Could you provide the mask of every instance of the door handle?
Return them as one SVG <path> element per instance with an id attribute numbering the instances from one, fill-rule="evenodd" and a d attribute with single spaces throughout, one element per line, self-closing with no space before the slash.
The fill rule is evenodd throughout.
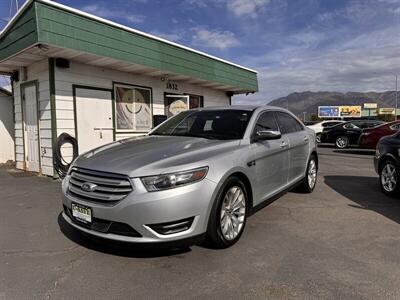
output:
<path id="1" fill-rule="evenodd" d="M 283 141 L 280 146 L 281 148 L 285 148 L 289 145 L 287 143 Z"/>
<path id="2" fill-rule="evenodd" d="M 305 143 L 306 142 L 310 141 L 309 140 L 309 139 L 306 135 L 304 138 Z"/>

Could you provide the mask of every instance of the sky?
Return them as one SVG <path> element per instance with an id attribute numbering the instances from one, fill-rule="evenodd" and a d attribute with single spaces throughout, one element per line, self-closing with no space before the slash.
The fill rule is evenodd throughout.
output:
<path id="1" fill-rule="evenodd" d="M 400 0 L 180 0 L 57 0 L 59 2 L 85 11 L 208 53 L 257 70 L 259 81 L 259 92 L 248 96 L 235 96 L 233 101 L 240 104 L 251 103 L 263 104 L 292 92 L 311 91 L 379 91 L 395 89 L 395 74 L 400 74 Z M 0 20 L 9 18 L 10 0 L 0 0 Z M 6 25 L 1 20 L 0 27 Z"/>

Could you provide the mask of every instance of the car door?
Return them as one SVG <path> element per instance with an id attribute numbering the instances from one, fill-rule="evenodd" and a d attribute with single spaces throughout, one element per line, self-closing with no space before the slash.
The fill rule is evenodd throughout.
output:
<path id="1" fill-rule="evenodd" d="M 284 137 L 288 138 L 289 144 L 289 164 L 288 183 L 292 183 L 300 178 L 304 177 L 308 161 L 309 149 L 309 134 L 306 129 L 301 123 L 288 113 L 284 112 L 277 112 L 276 114 L 279 127 Z"/>
<path id="2" fill-rule="evenodd" d="M 286 137 L 282 136 L 281 138 L 274 140 L 270 140 L 258 141 L 251 144 L 254 151 L 254 162 L 248 164 L 254 166 L 255 177 L 256 183 L 254 191 L 256 194 L 254 198 L 254 205 L 256 205 L 283 189 L 287 184 L 289 161 L 289 157 L 288 148 L 289 144 Z M 258 117 L 252 133 L 254 135 L 257 131 L 268 130 L 280 131 L 273 111 L 267 111 L 261 113 Z"/>
<path id="3" fill-rule="evenodd" d="M 342 127 L 345 129 L 345 133 L 344 135 L 348 137 L 350 141 L 351 144 L 356 144 L 362 132 L 361 126 L 362 128 L 362 123 L 358 122 L 350 122 L 352 123 L 347 123 Z"/>

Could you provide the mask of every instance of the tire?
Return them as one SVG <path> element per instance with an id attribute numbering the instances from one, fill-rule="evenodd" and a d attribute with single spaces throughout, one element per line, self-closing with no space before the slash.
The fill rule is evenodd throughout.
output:
<path id="1" fill-rule="evenodd" d="M 316 136 L 316 141 L 317 143 L 321 143 L 321 133 L 317 133 Z"/>
<path id="2" fill-rule="evenodd" d="M 240 238 L 245 228 L 249 207 L 248 202 L 249 204 L 246 188 L 242 181 L 236 177 L 230 177 L 223 185 L 218 193 L 217 197 L 210 214 L 207 232 L 206 243 L 214 248 L 218 248 L 220 249 L 227 248 L 235 244 Z M 235 207 L 229 207 L 229 203 L 234 204 L 236 202 L 229 202 L 240 198 L 241 196 L 242 200 L 236 204 L 239 209 L 235 212 Z M 235 199 L 235 193 L 238 193 L 237 197 Z"/>
<path id="3" fill-rule="evenodd" d="M 303 193 L 312 193 L 315 188 L 317 181 L 318 169 L 318 165 L 317 160 L 315 155 L 312 155 L 309 160 L 307 167 L 306 174 L 303 180 L 300 185 L 296 188 L 296 191 Z"/>
<path id="4" fill-rule="evenodd" d="M 335 143 L 336 147 L 340 149 L 344 149 L 348 147 L 350 143 L 349 138 L 345 136 L 339 136 L 338 138 L 337 136 Z"/>
<path id="5" fill-rule="evenodd" d="M 382 163 L 382 165 L 379 170 L 379 180 L 381 188 L 384 194 L 385 194 L 392 197 L 395 196 L 399 195 L 400 189 L 400 184 L 398 183 L 399 173 L 399 169 L 394 161 L 390 159 L 388 159 Z"/>

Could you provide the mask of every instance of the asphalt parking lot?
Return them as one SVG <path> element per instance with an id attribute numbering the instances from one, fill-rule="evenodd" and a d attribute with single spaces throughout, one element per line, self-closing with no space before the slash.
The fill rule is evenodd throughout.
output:
<path id="1" fill-rule="evenodd" d="M 400 295 L 400 200 L 388 198 L 380 192 L 376 174 L 373 169 L 371 153 L 353 150 L 339 151 L 329 148 L 320 148 L 320 168 L 318 184 L 313 195 L 288 193 L 251 217 L 241 240 L 232 249 L 216 250 L 198 246 L 170 251 L 157 251 L 141 250 L 125 245 L 111 245 L 98 241 L 88 240 L 59 220 L 60 204 L 60 184 L 47 178 L 0 169 L 0 299 L 110 299 L 127 298 L 144 299 L 173 298 L 260 299 L 273 298 L 388 299 L 398 299 Z"/>

